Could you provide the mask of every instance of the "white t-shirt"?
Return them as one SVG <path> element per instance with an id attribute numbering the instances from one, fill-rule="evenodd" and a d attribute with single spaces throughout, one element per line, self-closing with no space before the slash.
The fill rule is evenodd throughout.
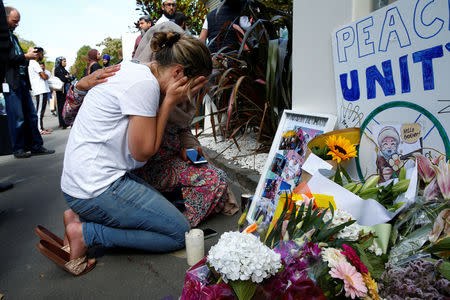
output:
<path id="1" fill-rule="evenodd" d="M 156 25 L 166 22 L 172 21 L 173 23 L 174 21 L 174 19 L 170 19 L 168 18 L 163 14 L 157 21 L 155 24 Z"/>
<path id="2" fill-rule="evenodd" d="M 49 78 L 46 80 L 44 80 L 46 88 L 46 91 L 47 89 L 49 94 L 50 90 L 48 83 L 48 79 L 50 79 L 52 76 L 51 72 L 47 70 L 45 70 L 44 72 L 48 77 Z"/>
<path id="3" fill-rule="evenodd" d="M 33 96 L 50 92 L 48 85 L 46 87 L 46 81 L 42 78 L 41 78 L 39 73 L 43 71 L 39 64 L 36 60 L 30 60 L 29 63 L 28 70 L 30 82 L 31 83 L 32 93 Z"/>
<path id="4" fill-rule="evenodd" d="M 109 78 L 107 82 L 96 86 L 89 91 L 84 100 L 71 130 L 65 152 L 63 171 L 61 181 L 62 191 L 74 197 L 82 199 L 88 199 L 98 196 L 103 192 L 114 182 L 128 171 L 143 166 L 146 162 L 138 162 L 132 156 L 128 148 L 128 133 L 129 115 L 135 115 L 149 117 L 156 117 L 159 106 L 160 91 L 158 82 L 148 66 L 124 61 L 116 75 Z"/>

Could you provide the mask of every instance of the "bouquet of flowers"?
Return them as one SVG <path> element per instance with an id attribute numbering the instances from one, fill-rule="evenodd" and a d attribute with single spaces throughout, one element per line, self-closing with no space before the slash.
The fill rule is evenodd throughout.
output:
<path id="1" fill-rule="evenodd" d="M 321 151 L 336 161 L 336 171 L 331 175 L 334 182 L 322 177 L 336 192 L 335 197 L 322 197 L 326 189 L 316 183 L 315 188 L 322 194 L 313 194 L 306 183 L 302 183 L 291 192 L 280 196 L 276 210 L 270 221 L 260 219 L 239 232 L 246 222 L 247 209 L 238 221 L 238 232 L 225 232 L 203 260 L 187 272 L 182 299 L 346 299 L 381 299 L 380 295 L 387 299 L 426 298 L 433 299 L 450 299 L 450 162 L 443 157 L 432 159 L 415 152 L 414 156 L 420 181 L 418 194 L 414 187 L 412 203 L 408 197 L 408 210 L 400 209 L 402 195 L 410 193 L 410 181 L 418 182 L 400 166 L 396 182 L 379 186 L 376 174 L 362 183 L 352 181 L 342 164 L 356 155 L 353 143 L 335 135 L 326 140 L 326 148 L 317 147 L 314 151 Z M 360 226 L 352 214 L 360 221 L 365 215 L 358 215 L 358 211 L 341 199 L 343 194 L 347 199 L 353 196 L 363 203 L 371 201 L 385 213 L 387 209 L 394 210 L 386 221 Z M 386 209 L 374 201 L 379 201 Z M 336 183 L 346 188 L 350 193 Z"/>
<path id="2" fill-rule="evenodd" d="M 275 274 L 281 267 L 281 262 L 280 255 L 266 246 L 254 235 L 240 232 L 225 232 L 220 238 L 217 244 L 212 247 L 209 252 L 206 261 L 209 267 L 220 276 L 218 283 L 222 280 L 230 286 L 234 291 L 238 299 L 251 299 L 256 289 L 256 284 L 260 283 L 265 279 Z M 185 297 L 181 299 L 189 299 Z"/>

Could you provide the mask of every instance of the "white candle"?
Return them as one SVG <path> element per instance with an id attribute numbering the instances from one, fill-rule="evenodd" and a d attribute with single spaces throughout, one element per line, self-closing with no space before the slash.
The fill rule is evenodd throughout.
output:
<path id="1" fill-rule="evenodd" d="M 204 256 L 204 235 L 202 229 L 191 229 L 190 231 L 185 233 L 185 239 L 186 249 L 187 261 L 188 265 L 192 266 L 202 259 Z"/>

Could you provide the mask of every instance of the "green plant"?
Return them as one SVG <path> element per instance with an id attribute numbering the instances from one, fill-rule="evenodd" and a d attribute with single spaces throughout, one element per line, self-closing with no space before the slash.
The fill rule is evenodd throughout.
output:
<path id="1" fill-rule="evenodd" d="M 295 203 L 293 209 L 289 214 L 289 207 L 292 205 L 287 201 L 280 216 L 273 228 L 266 238 L 266 245 L 270 247 L 274 247 L 278 244 L 282 237 L 282 223 L 288 218 L 287 232 L 289 236 L 294 240 L 303 236 L 308 233 L 310 233 L 309 239 L 315 243 L 323 242 L 326 243 L 331 241 L 332 237 L 347 226 L 354 224 L 355 220 L 348 221 L 335 227 L 329 227 L 332 223 L 334 214 L 334 210 L 331 204 L 328 209 L 314 208 L 312 204 L 306 206 L 304 201 L 299 208 Z M 328 221 L 324 222 L 324 217 L 329 208 L 332 216 Z M 287 194 L 285 199 L 288 199 Z"/>
<path id="2" fill-rule="evenodd" d="M 214 114 L 219 118 L 221 134 L 228 138 L 234 138 L 235 135 L 248 129 L 258 132 L 258 140 L 270 146 L 283 111 L 291 108 L 291 79 L 292 63 L 291 59 L 292 29 L 292 9 L 288 12 L 265 6 L 262 1 L 255 1 L 247 0 L 242 14 L 250 17 L 253 25 L 243 34 L 236 31 L 240 39 L 240 44 L 230 48 L 222 49 L 213 54 L 216 72 L 211 78 L 212 85 L 209 89 L 209 94 L 218 111 Z M 210 115 L 214 130 L 215 125 L 213 114 Z M 202 118 L 195 119 L 196 123 Z"/>

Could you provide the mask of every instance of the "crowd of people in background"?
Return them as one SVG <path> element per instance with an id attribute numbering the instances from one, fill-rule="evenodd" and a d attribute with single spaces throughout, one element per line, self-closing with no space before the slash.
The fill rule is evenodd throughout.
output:
<path id="1" fill-rule="evenodd" d="M 66 69 L 66 59 L 62 55 L 56 59 L 54 74 L 63 84 L 56 92 L 59 128 L 65 129 L 73 123 L 64 118 L 63 108 L 70 95 L 82 105 L 71 130 L 65 154 L 64 167 L 61 186 L 70 209 L 64 213 L 65 237 L 63 246 L 70 245 L 70 260 L 81 259 L 84 265 L 73 268 L 61 265 L 67 271 L 77 276 L 92 269 L 93 263 L 82 258 L 90 246 L 99 245 L 107 247 L 123 246 L 160 252 L 178 249 L 184 246 L 184 233 L 212 214 L 220 212 L 231 216 L 238 211 L 238 204 L 230 188 L 226 173 L 210 163 L 195 165 L 188 161 L 185 150 L 194 149 L 204 156 L 200 143 L 191 131 L 190 125 L 196 111 L 195 95 L 205 85 L 212 70 L 212 53 L 236 42 L 236 35 L 230 31 L 224 38 L 216 39 L 226 22 L 241 29 L 249 26 L 249 19 L 240 18 L 240 0 L 225 0 L 222 9 L 213 11 L 206 17 L 200 39 L 189 33 L 186 16 L 176 10 L 176 0 L 162 0 L 162 16 L 156 22 L 146 15 L 139 19 L 140 34 L 136 40 L 131 62 L 124 62 L 118 66 L 110 66 L 111 57 L 92 48 L 89 52 L 84 77 L 78 82 Z M 6 106 L 14 157 L 19 158 L 55 153 L 43 147 L 42 135 L 52 133 L 44 125 L 44 114 L 51 91 L 47 81 L 53 76 L 40 63 L 44 57 L 44 49 L 35 46 L 24 53 L 13 31 L 19 25 L 20 15 L 16 9 L 7 6 L 5 10 L 11 44 L 6 71 L 6 81 L 9 85 L 9 91 L 3 90 L 6 100 Z M 40 226 L 36 232 L 41 239 L 38 248 L 46 256 L 56 262 L 51 253 L 59 255 L 47 230 Z M 122 190 L 120 197 L 130 198 L 131 206 L 121 207 L 112 204 L 119 185 Z M 162 209 L 163 215 L 136 210 L 141 205 Z M 118 223 L 95 212 L 99 207 L 111 214 Z M 99 227 L 107 235 L 97 235 Z M 142 226 L 143 218 L 149 222 Z M 30 89 L 35 101 L 33 105 Z M 69 259 L 65 256 L 58 259 Z"/>

